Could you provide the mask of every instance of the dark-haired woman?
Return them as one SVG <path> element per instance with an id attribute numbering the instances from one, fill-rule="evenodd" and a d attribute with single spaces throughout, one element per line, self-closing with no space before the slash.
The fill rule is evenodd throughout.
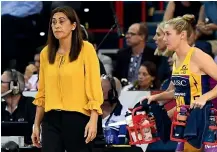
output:
<path id="1" fill-rule="evenodd" d="M 152 62 L 148 61 L 144 61 L 146 62 L 142 63 L 139 69 L 138 75 L 138 79 L 134 83 L 127 86 L 122 90 L 137 91 L 145 91 L 156 90 L 160 88 L 160 82 L 157 78 L 157 70 L 156 65 Z"/>
<path id="2" fill-rule="evenodd" d="M 32 138 L 34 145 L 38 147 L 40 146 L 40 124 L 42 127 L 42 152 L 64 152 L 65 150 L 68 152 L 78 152 L 87 147 L 87 144 L 95 138 L 97 131 L 97 125 L 98 115 L 103 113 L 100 107 L 103 101 L 103 95 L 101 86 L 99 64 L 97 56 L 93 46 L 86 41 L 83 41 L 81 31 L 80 23 L 75 11 L 69 7 L 58 7 L 52 11 L 49 27 L 48 44 L 42 51 L 40 55 L 40 61 L 39 84 L 38 92 L 33 104 L 37 105 L 37 109 L 33 131 Z"/>

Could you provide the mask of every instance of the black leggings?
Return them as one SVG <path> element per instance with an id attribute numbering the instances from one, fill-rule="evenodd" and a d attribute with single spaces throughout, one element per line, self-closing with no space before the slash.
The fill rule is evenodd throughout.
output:
<path id="1" fill-rule="evenodd" d="M 44 118 L 42 124 L 42 152 L 65 152 L 65 150 L 68 152 L 73 152 L 88 151 L 89 147 L 88 146 L 85 142 L 84 134 L 85 128 L 86 125 L 89 120 L 89 117 L 83 114 L 77 112 L 57 111 L 53 110 L 46 113 L 45 112 Z"/>

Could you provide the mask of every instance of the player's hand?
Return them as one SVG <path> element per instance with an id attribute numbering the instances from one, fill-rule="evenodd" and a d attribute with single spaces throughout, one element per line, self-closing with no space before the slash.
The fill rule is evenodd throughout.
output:
<path id="1" fill-rule="evenodd" d="M 142 103 L 146 98 L 148 100 L 147 104 L 149 104 L 154 101 L 156 101 L 156 96 L 154 95 L 150 95 L 152 96 L 145 96 L 140 102 L 141 105 Z"/>
<path id="2" fill-rule="evenodd" d="M 191 109 L 195 108 L 199 108 L 202 109 L 206 103 L 207 102 L 207 98 L 206 100 L 205 98 L 203 95 L 199 97 L 195 100 L 193 102 L 190 106 Z"/>

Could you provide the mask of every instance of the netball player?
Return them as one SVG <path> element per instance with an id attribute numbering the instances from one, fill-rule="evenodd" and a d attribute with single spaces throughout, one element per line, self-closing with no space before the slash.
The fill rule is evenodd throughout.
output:
<path id="1" fill-rule="evenodd" d="M 168 89 L 165 92 L 147 97 L 149 103 L 153 101 L 176 99 L 177 106 L 184 105 L 182 104 L 188 105 L 192 108 L 203 108 L 204 105 L 211 100 L 217 97 L 217 86 L 210 90 L 209 87 L 209 82 L 208 80 L 210 76 L 217 81 L 217 66 L 213 59 L 208 55 L 198 48 L 192 47 L 188 44 L 188 39 L 193 29 L 191 24 L 194 19 L 194 15 L 185 15 L 181 17 L 174 18 L 166 22 L 164 30 L 165 33 L 164 40 L 167 46 L 167 49 L 171 51 L 175 51 L 174 58 L 174 62 L 172 75 L 170 85 Z M 184 152 L 199 152 L 203 150 L 197 149 L 192 146 L 187 142 L 184 146 Z"/>

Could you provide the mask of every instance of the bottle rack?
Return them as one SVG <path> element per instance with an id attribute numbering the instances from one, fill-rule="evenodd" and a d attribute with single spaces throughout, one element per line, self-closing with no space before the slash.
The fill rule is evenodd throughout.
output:
<path id="1" fill-rule="evenodd" d="M 179 122 L 177 118 L 179 113 L 177 110 L 174 112 L 174 114 L 171 127 L 170 135 L 170 139 L 171 141 L 182 142 L 186 142 L 186 139 L 183 138 L 183 139 L 173 137 L 174 132 L 174 128 L 177 126 L 186 126 L 186 123 L 182 122 Z M 185 117 L 188 117 L 190 113 L 189 112 L 190 106 L 188 105 L 182 105 L 178 107 L 182 108 L 180 107 L 185 107 L 188 111 L 187 112 L 187 116 Z"/>
<path id="2" fill-rule="evenodd" d="M 212 110 L 214 110 L 215 114 L 215 120 L 216 126 L 209 126 L 209 129 L 215 131 L 216 133 L 217 134 L 217 109 L 213 108 L 209 109 Z M 204 145 L 215 146 L 217 146 L 217 139 L 216 140 L 215 142 L 203 142 Z M 217 138 L 217 135 L 216 136 L 215 134 L 216 138 Z"/>
<path id="3" fill-rule="evenodd" d="M 137 111 L 143 108 L 142 107 L 142 106 L 132 109 L 132 117 L 133 125 L 132 127 L 128 126 L 127 127 L 129 134 L 130 140 L 129 144 L 131 145 L 142 144 L 146 144 L 153 143 L 161 139 L 158 137 L 152 137 L 152 140 L 145 140 L 144 128 L 145 129 L 149 129 L 150 127 L 152 135 L 158 132 L 156 131 L 158 130 L 152 129 L 156 126 L 156 122 L 153 122 L 149 121 L 149 124 L 144 125 L 140 124 L 145 120 L 149 120 L 147 114 L 143 114 L 135 115 L 136 111 Z M 134 135 L 134 140 L 133 138 Z M 136 137 L 136 141 L 135 139 Z"/>

